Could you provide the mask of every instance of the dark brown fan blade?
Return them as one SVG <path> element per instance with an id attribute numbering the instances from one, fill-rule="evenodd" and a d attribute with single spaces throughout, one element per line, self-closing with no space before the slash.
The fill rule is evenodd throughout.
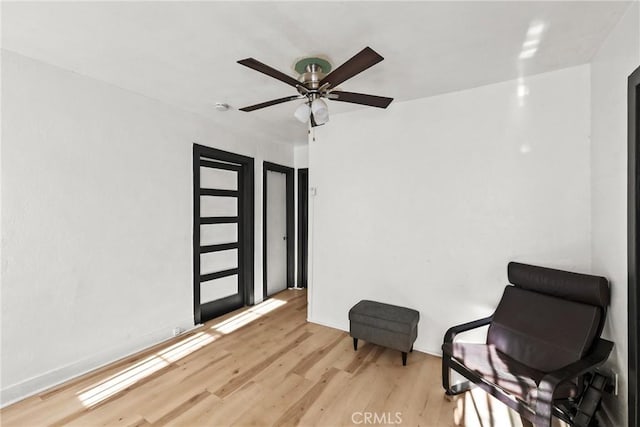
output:
<path id="1" fill-rule="evenodd" d="M 384 97 L 350 92 L 338 91 L 334 91 L 329 94 L 328 98 L 331 100 L 345 102 L 353 103 L 370 106 L 381 108 L 386 108 L 393 100 L 393 98 Z"/>
<path id="2" fill-rule="evenodd" d="M 301 84 L 294 78 L 279 71 L 252 58 L 247 58 L 237 61 L 238 63 L 247 67 L 255 70 L 295 87 Z"/>
<path id="3" fill-rule="evenodd" d="M 385 59 L 369 47 L 364 48 L 364 49 L 327 75 L 320 83 L 330 83 L 330 87 L 336 87 L 343 82 Z"/>
<path id="4" fill-rule="evenodd" d="M 298 99 L 300 98 L 299 94 L 294 96 L 291 96 L 273 100 L 254 105 L 242 108 L 240 108 L 240 111 L 248 112 L 275 105 L 286 102 Z"/>

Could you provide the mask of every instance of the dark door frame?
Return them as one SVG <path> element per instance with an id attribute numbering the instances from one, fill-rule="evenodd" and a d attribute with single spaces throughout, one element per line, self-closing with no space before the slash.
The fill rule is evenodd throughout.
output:
<path id="1" fill-rule="evenodd" d="M 193 143 L 193 250 L 192 254 L 193 262 L 194 324 L 200 324 L 202 319 L 200 299 L 200 284 L 202 280 L 200 273 L 200 254 L 202 250 L 200 244 L 200 225 L 210 223 L 238 222 L 238 241 L 241 254 L 239 258 L 238 273 L 238 283 L 244 305 L 254 305 L 254 159 L 249 157 Z M 239 180 L 238 217 L 222 217 L 200 218 L 200 170 L 201 162 L 207 162 L 218 167 L 236 168 L 239 174 Z M 240 165 L 240 169 L 229 164 L 230 163 Z M 212 160 L 201 160 L 201 157 L 205 157 Z M 223 312 L 213 315 L 222 315 Z M 215 162 L 230 162 L 228 163 L 219 163 Z"/>
<path id="2" fill-rule="evenodd" d="M 639 259 L 640 251 L 640 240 L 637 235 L 640 228 L 640 120 L 640 67 L 629 76 L 628 83 L 628 412 L 629 426 L 637 426 L 640 415 L 640 392 L 638 378 L 640 363 L 638 348 L 638 342 L 640 338 L 640 329 L 638 325 L 640 318 L 638 310 L 640 306 L 640 290 L 638 286 L 640 267 Z"/>
<path id="3" fill-rule="evenodd" d="M 294 233 L 294 169 L 289 167 L 265 161 L 263 164 L 263 259 L 263 299 L 267 299 L 267 202 L 267 172 L 270 171 L 284 173 L 286 178 L 286 251 L 287 276 L 286 274 L 287 287 L 294 287 Z"/>
<path id="4" fill-rule="evenodd" d="M 298 286 L 306 288 L 308 277 L 308 181 L 308 168 L 300 168 L 298 171 L 298 252 Z"/>

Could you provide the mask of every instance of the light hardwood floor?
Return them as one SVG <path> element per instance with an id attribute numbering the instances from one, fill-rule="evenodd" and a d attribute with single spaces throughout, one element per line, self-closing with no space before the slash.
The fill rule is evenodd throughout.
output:
<path id="1" fill-rule="evenodd" d="M 402 367 L 400 353 L 362 342 L 357 352 L 353 351 L 351 338 L 344 332 L 306 322 L 306 291 L 287 290 L 259 305 L 234 312 L 160 345 L 5 408 L 0 413 L 2 426 L 27 426 L 62 425 L 85 426 L 110 425 L 135 426 L 156 425 L 209 426 L 292 425 L 313 426 L 369 425 L 521 427 L 521 422 L 517 416 L 479 390 L 448 400 L 440 386 L 440 358 L 415 351 L 409 355 L 407 367 Z"/>

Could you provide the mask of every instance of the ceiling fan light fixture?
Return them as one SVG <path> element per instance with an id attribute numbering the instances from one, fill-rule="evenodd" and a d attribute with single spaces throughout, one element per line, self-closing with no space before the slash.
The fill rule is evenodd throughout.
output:
<path id="1" fill-rule="evenodd" d="M 311 112 L 311 107 L 305 102 L 297 107 L 294 113 L 294 117 L 298 120 L 303 123 L 306 123 L 309 119 Z"/>
<path id="2" fill-rule="evenodd" d="M 329 121 L 328 107 L 325 101 L 317 97 L 311 104 L 311 111 L 313 114 L 315 121 L 319 124 L 323 124 Z"/>

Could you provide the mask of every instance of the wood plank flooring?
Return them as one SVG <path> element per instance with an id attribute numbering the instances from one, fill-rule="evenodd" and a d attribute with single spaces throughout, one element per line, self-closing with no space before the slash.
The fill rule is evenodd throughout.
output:
<path id="1" fill-rule="evenodd" d="M 326 426 L 367 425 L 521 427 L 519 417 L 481 391 L 475 390 L 452 400 L 446 399 L 440 385 L 440 358 L 415 351 L 409 355 L 407 367 L 402 367 L 400 353 L 362 342 L 357 352 L 353 351 L 351 338 L 344 332 L 306 322 L 306 291 L 287 290 L 257 306 L 242 309 L 206 323 L 198 329 L 5 408 L 0 413 L 1 426 L 143 426 L 156 425 L 179 426 Z"/>

